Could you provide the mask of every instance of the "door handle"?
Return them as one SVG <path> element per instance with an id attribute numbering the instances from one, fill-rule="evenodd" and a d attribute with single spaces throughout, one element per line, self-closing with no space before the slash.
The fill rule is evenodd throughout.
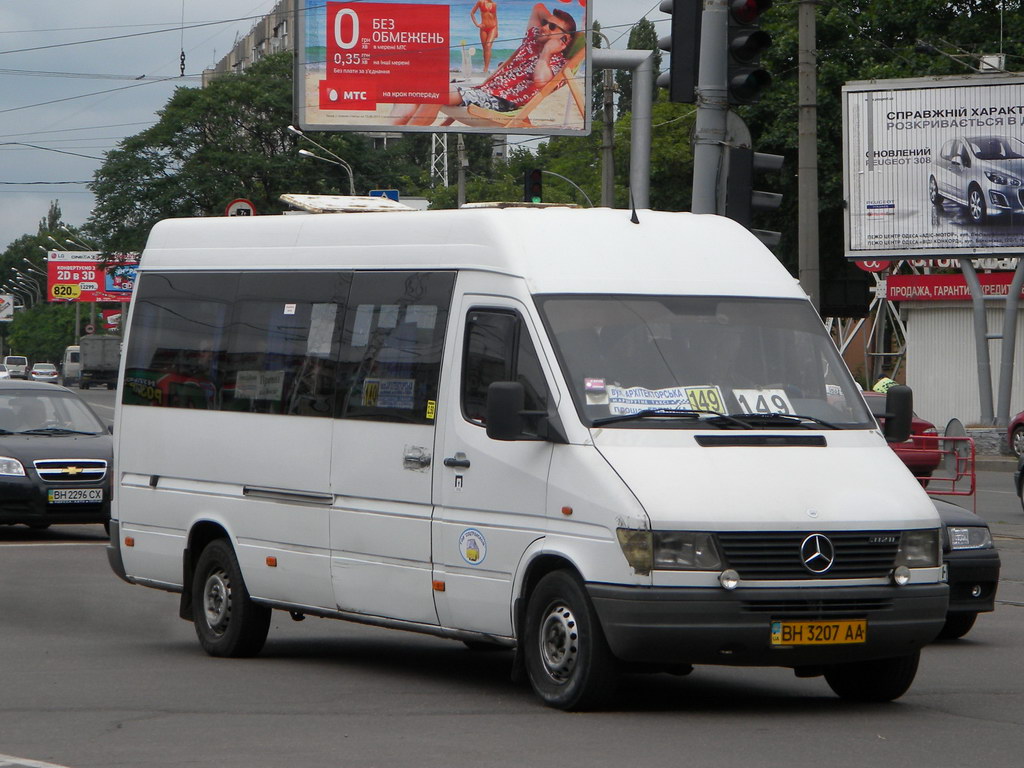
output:
<path id="1" fill-rule="evenodd" d="M 445 458 L 443 461 L 444 466 L 452 468 L 470 468 L 470 462 L 464 453 L 459 452 L 453 457 Z"/>

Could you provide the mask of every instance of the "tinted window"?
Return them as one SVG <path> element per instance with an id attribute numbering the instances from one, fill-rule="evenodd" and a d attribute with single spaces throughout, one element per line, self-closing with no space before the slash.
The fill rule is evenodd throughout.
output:
<path id="1" fill-rule="evenodd" d="M 126 356 L 123 403 L 207 409 L 219 407 L 231 307 L 238 286 L 238 275 L 222 273 L 180 274 L 149 273 L 142 276 L 137 288 L 130 340 Z"/>
<path id="2" fill-rule="evenodd" d="M 305 273 L 301 274 L 249 273 L 241 276 L 232 313 L 231 331 L 223 367 L 221 409 L 268 413 L 325 416 L 332 416 L 338 349 L 338 321 L 350 281 L 348 275 Z"/>
<path id="3" fill-rule="evenodd" d="M 435 413 L 443 343 L 455 273 L 368 272 L 355 274 L 346 312 L 339 370 L 338 415 L 344 418 L 359 418 L 431 424 Z"/>
<path id="4" fill-rule="evenodd" d="M 471 311 L 467 317 L 462 386 L 462 407 L 465 418 L 476 423 L 485 424 L 487 390 L 492 382 L 515 381 L 523 384 L 525 397 L 524 410 L 547 410 L 548 390 L 536 351 L 520 317 L 509 311 L 479 309 Z"/>

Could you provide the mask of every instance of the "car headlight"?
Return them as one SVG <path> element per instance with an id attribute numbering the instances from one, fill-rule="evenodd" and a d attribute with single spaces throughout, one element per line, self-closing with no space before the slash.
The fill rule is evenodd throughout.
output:
<path id="1" fill-rule="evenodd" d="M 25 472 L 24 467 L 20 461 L 11 457 L 4 457 L 0 456 L 0 476 L 25 476 Z"/>
<path id="2" fill-rule="evenodd" d="M 986 171 L 985 176 L 993 183 L 1006 186 L 1013 186 L 1017 187 L 1021 186 L 1021 180 L 1015 177 L 997 172 L 990 171 Z"/>
<path id="3" fill-rule="evenodd" d="M 895 561 L 895 567 L 904 566 L 911 568 L 919 568 L 938 567 L 941 563 L 941 541 L 938 529 L 904 531 L 901 535 L 899 547 Z"/>
<path id="4" fill-rule="evenodd" d="M 663 570 L 691 570 L 708 571 L 719 570 L 723 565 L 713 534 L 705 532 L 667 531 L 655 531 L 619 528 L 616 532 L 619 543 L 628 562 L 639 576 L 649 574 L 652 569 Z"/>
<path id="5" fill-rule="evenodd" d="M 950 547 L 953 550 L 965 550 L 986 549 L 993 548 L 993 543 L 990 528 L 982 526 L 948 526 L 948 531 Z"/>

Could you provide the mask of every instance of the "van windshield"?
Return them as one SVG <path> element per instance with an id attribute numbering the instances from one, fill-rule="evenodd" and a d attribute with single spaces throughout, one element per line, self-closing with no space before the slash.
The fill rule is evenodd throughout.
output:
<path id="1" fill-rule="evenodd" d="M 753 428 L 812 427 L 825 421 L 829 427 L 864 429 L 876 427 L 859 390 L 811 305 L 807 301 L 736 297 L 601 295 L 549 295 L 536 298 L 580 416 L 588 426 L 657 427 L 700 427 L 709 419 L 726 428 L 746 425 Z M 739 416 L 738 420 L 715 419 L 716 414 Z M 675 418 L 683 412 L 692 412 L 692 419 Z"/>

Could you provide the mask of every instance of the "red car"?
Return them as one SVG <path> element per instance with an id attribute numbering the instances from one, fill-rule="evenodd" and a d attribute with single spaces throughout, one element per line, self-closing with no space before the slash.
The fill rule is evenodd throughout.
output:
<path id="1" fill-rule="evenodd" d="M 1019 458 L 1024 454 L 1024 411 L 1015 415 L 1008 425 L 1007 434 L 1008 445 L 1013 454 Z"/>
<path id="2" fill-rule="evenodd" d="M 934 424 L 921 418 L 916 413 L 912 415 L 911 438 L 902 443 L 892 444 L 892 448 L 914 475 L 919 478 L 928 478 L 939 465 L 942 458 L 938 445 L 938 431 Z M 884 427 L 886 395 L 873 392 L 862 392 L 872 414 Z"/>

